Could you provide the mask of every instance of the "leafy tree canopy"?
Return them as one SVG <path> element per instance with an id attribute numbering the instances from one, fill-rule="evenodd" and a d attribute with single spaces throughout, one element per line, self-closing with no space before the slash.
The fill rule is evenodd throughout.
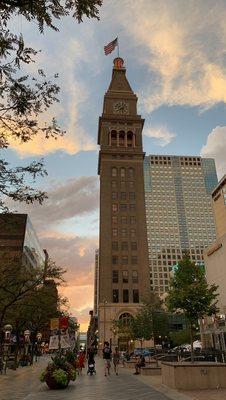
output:
<path id="1" fill-rule="evenodd" d="M 58 96 L 60 89 L 56 82 L 58 76 L 55 72 L 49 79 L 41 68 L 32 74 L 29 73 L 29 65 L 35 63 L 39 52 L 31 47 L 27 47 L 21 34 L 12 33 L 10 23 L 15 15 L 22 15 L 27 21 L 37 23 L 42 34 L 46 26 L 58 31 L 55 22 L 63 17 L 71 14 L 76 21 L 82 22 L 84 16 L 99 19 L 99 8 L 102 4 L 102 0 L 1 0 L 0 5 L 0 56 L 2 60 L 0 67 L 0 149 L 4 149 L 10 146 L 13 140 L 17 139 L 22 143 L 28 142 L 38 135 L 42 135 L 43 139 L 57 138 L 65 133 L 58 124 L 54 116 L 51 120 L 46 120 L 45 113 L 52 105 L 59 101 Z M 44 192 L 35 189 L 33 183 L 26 184 L 28 178 L 35 178 L 46 174 L 43 165 L 43 161 L 34 162 L 28 166 L 11 169 L 6 160 L 1 158 L 0 173 L 0 189 L 5 197 L 1 196 L 0 203 L 0 211 L 7 211 L 6 201 L 7 197 L 17 201 L 24 201 L 28 203 L 36 201 L 42 203 L 46 196 Z"/>

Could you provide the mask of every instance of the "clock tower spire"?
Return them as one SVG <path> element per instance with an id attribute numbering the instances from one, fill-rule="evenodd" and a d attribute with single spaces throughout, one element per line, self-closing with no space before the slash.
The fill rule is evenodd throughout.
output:
<path id="1" fill-rule="evenodd" d="M 126 72 L 123 59 L 118 56 L 114 61 L 111 83 L 104 97 L 103 112 L 99 119 L 98 140 L 100 147 L 98 172 L 100 176 L 100 222 L 99 255 L 99 297 L 98 301 L 99 339 L 102 344 L 105 340 L 112 341 L 116 339 L 112 333 L 112 324 L 114 320 L 122 319 L 127 324 L 140 308 L 142 299 L 146 297 L 149 287 L 149 273 L 145 207 L 144 188 L 143 165 L 144 152 L 142 146 L 142 131 L 144 120 L 137 113 L 137 97 L 134 93 L 126 77 Z"/>

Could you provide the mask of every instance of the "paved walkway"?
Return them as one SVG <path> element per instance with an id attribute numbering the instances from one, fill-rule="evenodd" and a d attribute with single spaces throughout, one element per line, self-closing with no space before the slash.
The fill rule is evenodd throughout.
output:
<path id="1" fill-rule="evenodd" d="M 137 399 L 142 400 L 169 400 L 169 398 L 163 394 L 158 392 L 138 379 L 132 374 L 131 370 L 120 368 L 118 377 L 112 373 L 109 377 L 105 377 L 103 371 L 103 364 L 102 360 L 97 360 L 97 376 L 87 376 L 85 370 L 83 375 L 78 378 L 75 382 L 71 383 L 67 389 L 59 391 L 50 391 L 45 384 L 40 384 L 38 378 L 40 370 L 43 366 L 44 361 L 43 358 L 39 365 L 34 365 L 34 367 L 26 367 L 18 369 L 16 372 L 11 371 L 5 376 L 0 376 L 0 400 L 77 400 L 133 400 Z"/>
<path id="2" fill-rule="evenodd" d="M 122 368 L 119 369 L 119 376 L 115 376 L 113 372 L 109 377 L 104 377 L 103 368 L 103 360 L 97 359 L 97 376 L 87 376 L 85 371 L 76 381 L 71 383 L 66 390 L 50 391 L 45 384 L 39 383 L 39 377 L 40 371 L 47 363 L 50 357 L 42 357 L 39 362 L 30 367 L 20 368 L 16 371 L 7 370 L 7 375 L 0 375 L 0 400 L 96 400 L 167 400 L 171 399 L 176 400 L 226 400 L 226 390 L 217 390 L 191 391 L 182 393 L 168 388 L 162 385 L 160 376 L 134 376 L 130 369 Z"/>

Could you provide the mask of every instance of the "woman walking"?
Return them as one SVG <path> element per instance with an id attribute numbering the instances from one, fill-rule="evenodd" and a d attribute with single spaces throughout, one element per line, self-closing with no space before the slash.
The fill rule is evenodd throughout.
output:
<path id="1" fill-rule="evenodd" d="M 113 354 L 113 362 L 115 374 L 118 375 L 118 367 L 120 360 L 120 356 L 118 350 L 117 346 L 116 348 L 115 346 L 115 350 Z"/>

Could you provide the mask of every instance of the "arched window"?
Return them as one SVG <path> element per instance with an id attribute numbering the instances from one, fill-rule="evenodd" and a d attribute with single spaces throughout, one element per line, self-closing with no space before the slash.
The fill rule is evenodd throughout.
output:
<path id="1" fill-rule="evenodd" d="M 124 313 L 119 316 L 119 320 L 124 326 L 128 326 L 130 325 L 132 320 L 133 320 L 133 316 L 129 313 Z"/>
<path id="2" fill-rule="evenodd" d="M 129 175 L 129 178 L 133 179 L 134 177 L 134 168 L 130 167 L 128 171 Z"/>
<path id="3" fill-rule="evenodd" d="M 125 169 L 123 166 L 120 170 L 120 176 L 122 179 L 125 178 Z"/>
<path id="4" fill-rule="evenodd" d="M 127 134 L 127 147 L 133 147 L 133 134 L 134 136 L 133 132 L 129 131 Z"/>
<path id="5" fill-rule="evenodd" d="M 112 177 L 117 177 L 117 168 L 115 167 L 113 167 L 111 171 Z"/>
<path id="6" fill-rule="evenodd" d="M 111 143 L 110 143 L 112 147 L 116 147 L 117 145 L 117 132 L 114 130 L 112 130 L 111 133 Z"/>
<path id="7" fill-rule="evenodd" d="M 124 146 L 125 148 L 125 132 L 124 131 L 120 131 L 119 134 L 119 146 L 122 147 Z"/>

